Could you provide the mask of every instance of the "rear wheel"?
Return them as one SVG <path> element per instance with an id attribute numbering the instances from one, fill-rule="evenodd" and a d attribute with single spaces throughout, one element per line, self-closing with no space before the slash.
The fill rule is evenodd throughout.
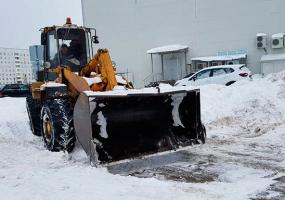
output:
<path id="1" fill-rule="evenodd" d="M 29 116 L 30 126 L 32 133 L 37 136 L 41 136 L 41 129 L 40 120 L 41 108 L 41 104 L 32 98 L 33 97 L 29 95 L 26 99 L 26 105 L 28 116 Z"/>
<path id="2" fill-rule="evenodd" d="M 47 149 L 51 151 L 61 151 L 61 150 L 69 152 L 73 150 L 75 143 L 75 134 L 73 122 L 73 109 L 71 103 L 66 99 L 55 99 L 51 100 L 47 100 L 42 108 L 41 113 L 41 130 L 44 142 Z"/>

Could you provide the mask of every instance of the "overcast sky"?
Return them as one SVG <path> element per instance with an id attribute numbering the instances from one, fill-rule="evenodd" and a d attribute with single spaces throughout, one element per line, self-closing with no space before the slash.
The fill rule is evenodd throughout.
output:
<path id="1" fill-rule="evenodd" d="M 0 23 L 1 27 L 0 30 L 0 47 L 13 48 L 27 48 L 31 45 L 38 44 L 40 43 L 40 34 L 39 29 L 46 26 L 55 25 L 60 25 L 64 24 L 67 16 L 69 16 L 72 18 L 72 22 L 83 26 L 82 17 L 81 0 L 1 0 L 0 7 Z"/>

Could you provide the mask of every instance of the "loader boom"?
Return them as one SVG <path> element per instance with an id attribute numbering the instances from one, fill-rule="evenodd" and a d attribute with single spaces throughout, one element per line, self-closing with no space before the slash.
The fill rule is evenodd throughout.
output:
<path id="1" fill-rule="evenodd" d="M 104 86 L 99 89 L 98 90 L 98 86 L 92 86 L 91 89 L 93 91 L 103 91 L 101 90 L 109 91 L 113 89 L 117 84 L 117 80 L 116 80 L 114 68 L 112 65 L 112 61 L 108 50 L 106 49 L 99 49 L 94 57 L 86 66 L 86 67 L 81 70 L 80 75 L 90 77 L 91 73 L 92 72 L 96 72 L 96 74 L 100 75 L 100 77 Z"/>

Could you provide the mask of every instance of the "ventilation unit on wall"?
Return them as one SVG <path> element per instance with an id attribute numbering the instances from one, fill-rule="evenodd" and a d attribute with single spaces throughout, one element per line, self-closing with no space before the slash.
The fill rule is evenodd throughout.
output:
<path id="1" fill-rule="evenodd" d="M 256 42 L 257 42 L 256 44 L 257 48 L 266 48 L 268 43 L 267 42 L 267 34 L 263 33 L 258 33 L 256 36 Z"/>
<path id="2" fill-rule="evenodd" d="M 274 49 L 284 48 L 284 36 L 285 34 L 283 33 L 279 33 L 277 34 L 273 34 L 272 37 L 271 43 L 271 47 Z"/>

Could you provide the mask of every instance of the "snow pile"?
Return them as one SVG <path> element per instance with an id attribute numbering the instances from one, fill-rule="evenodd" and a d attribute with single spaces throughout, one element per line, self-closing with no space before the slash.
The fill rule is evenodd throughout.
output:
<path id="1" fill-rule="evenodd" d="M 90 86 L 95 83 L 96 84 L 97 83 L 101 83 L 102 81 L 103 80 L 99 77 L 94 77 L 90 78 L 86 77 L 81 77 L 83 78 L 84 78 L 84 79 L 88 84 Z"/>
<path id="2" fill-rule="evenodd" d="M 275 38 L 277 39 L 282 38 L 285 36 L 285 33 L 277 33 L 272 35 L 272 39 L 276 39 Z"/>
<path id="3" fill-rule="evenodd" d="M 2 199 L 18 200 L 23 199 L 61 199 L 65 200 L 102 199 L 171 199 L 183 200 L 193 199 L 202 200 L 206 199 L 223 200 L 231 199 L 235 200 L 254 199 L 260 195 L 261 199 L 272 199 L 280 194 L 275 186 L 284 174 L 285 162 L 285 71 L 262 79 L 257 79 L 236 83 L 228 87 L 216 85 L 201 86 L 201 99 L 202 119 L 206 126 L 209 139 L 205 145 L 192 147 L 185 151 L 182 157 L 186 157 L 185 163 L 175 163 L 167 167 L 175 167 L 179 175 L 172 179 L 160 178 L 158 173 L 149 174 L 149 176 L 158 178 L 140 178 L 129 176 L 112 175 L 104 168 L 97 168 L 91 167 L 85 153 L 77 146 L 72 155 L 66 155 L 62 152 L 54 153 L 44 149 L 42 139 L 32 135 L 29 129 L 28 117 L 26 111 L 24 98 L 0 98 L 0 107 L 0 194 Z M 207 179 L 203 182 L 179 182 L 182 169 L 187 171 L 188 175 L 193 175 L 197 172 L 203 175 L 208 174 L 217 174 L 213 178 Z M 172 88 L 166 85 L 161 86 L 161 90 L 168 91 Z M 102 115 L 100 124 L 104 128 L 104 119 Z M 154 88 L 142 90 L 150 93 Z M 170 171 L 166 171 L 167 175 L 171 176 Z M 284 182 L 280 187 L 284 189 Z M 106 130 L 101 130 L 103 135 Z M 282 195 L 279 199 L 284 199 Z"/>
<path id="4" fill-rule="evenodd" d="M 116 75 L 116 79 L 118 83 L 125 85 L 127 84 L 127 81 L 121 76 Z"/>
<path id="5" fill-rule="evenodd" d="M 152 87 L 137 89 L 128 89 L 122 86 L 115 86 L 112 91 L 104 91 L 100 92 L 96 91 L 97 92 L 91 91 L 84 91 L 84 93 L 88 96 L 125 96 L 135 94 L 154 94 L 165 93 L 169 93 L 177 91 L 182 91 L 196 89 L 192 87 L 174 87 L 168 84 L 159 83 L 159 87 Z"/>
<path id="6" fill-rule="evenodd" d="M 185 93 L 180 93 L 182 94 L 178 94 L 172 95 L 172 101 L 174 101 L 170 104 L 173 106 L 172 113 L 172 117 L 174 122 L 173 126 L 177 126 L 175 127 L 182 126 L 184 128 L 183 124 L 180 119 L 179 114 L 179 107 L 181 103 L 186 95 Z"/>
<path id="7" fill-rule="evenodd" d="M 202 61 L 206 62 L 215 61 L 223 61 L 227 60 L 227 61 L 239 59 L 244 58 L 246 58 L 247 55 L 245 54 L 237 54 L 235 55 L 218 56 L 214 56 L 202 57 L 191 58 L 192 61 Z"/>
<path id="8" fill-rule="evenodd" d="M 260 61 L 263 62 L 273 61 L 280 60 L 284 60 L 285 58 L 285 54 L 267 54 L 262 56 Z"/>
<path id="9" fill-rule="evenodd" d="M 168 45 L 154 48 L 147 51 L 146 53 L 149 54 L 161 53 L 172 52 L 178 51 L 185 50 L 189 48 L 188 46 L 177 44 L 173 44 L 175 45 Z"/>
<path id="10" fill-rule="evenodd" d="M 42 90 L 44 90 L 45 87 L 62 87 L 67 85 L 59 83 L 53 82 L 48 82 L 43 84 L 42 84 L 40 88 Z"/>
<path id="11" fill-rule="evenodd" d="M 94 84 L 101 83 L 102 81 L 102 79 L 98 76 L 94 76 L 96 77 L 87 78 L 89 77 L 83 77 L 90 87 L 93 83 Z M 123 77 L 116 75 L 116 79 L 118 83 L 126 85 L 124 84 L 127 84 L 127 82 L 124 78 L 123 80 Z"/>
<path id="12" fill-rule="evenodd" d="M 285 106 L 284 102 L 285 98 L 285 73 L 284 72 L 269 76 L 264 79 L 257 79 L 253 81 L 243 81 L 235 84 L 229 87 L 223 86 L 213 85 L 201 86 L 201 91 L 202 119 L 206 124 L 227 125 L 239 126 L 244 128 L 250 134 L 255 134 L 259 132 L 265 131 L 277 125 L 284 123 L 285 117 Z"/>
<path id="13" fill-rule="evenodd" d="M 106 130 L 107 126 L 107 123 L 105 118 L 101 110 L 97 115 L 98 115 L 98 119 L 96 123 L 99 125 L 100 125 L 100 133 L 99 133 L 101 137 L 107 139 L 108 137 L 107 128 Z"/>
<path id="14" fill-rule="evenodd" d="M 76 149 L 71 158 L 62 152 L 50 152 L 45 149 L 40 138 L 32 135 L 29 128 L 28 117 L 26 111 L 24 98 L 0 98 L 0 105 L 1 109 L 0 116 L 0 153 L 1 157 L 0 162 L 0 191 L 1 199 L 17 200 L 24 199 L 57 199 L 68 200 L 75 199 L 79 200 L 94 199 L 155 199 L 159 198 L 173 200 L 178 194 L 179 199 L 186 200 L 190 197 L 195 197 L 196 195 L 189 194 L 187 190 L 188 186 L 170 182 L 163 182 L 153 178 L 147 179 L 141 179 L 134 177 L 125 177 L 108 173 L 105 168 L 97 168 L 91 167 L 85 154 L 81 149 Z M 201 199 L 208 197 L 203 195 L 197 199 Z"/>

